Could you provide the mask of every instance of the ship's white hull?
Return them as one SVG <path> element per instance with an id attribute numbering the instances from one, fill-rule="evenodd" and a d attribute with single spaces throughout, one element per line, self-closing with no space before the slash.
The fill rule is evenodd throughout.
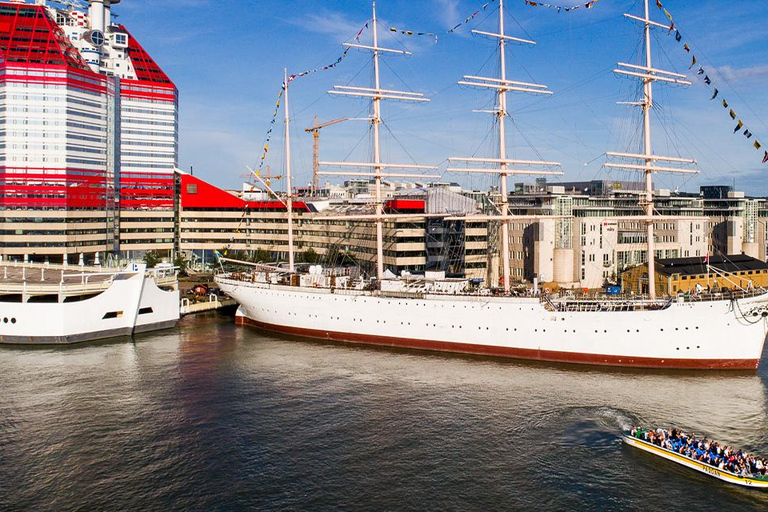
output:
<path id="1" fill-rule="evenodd" d="M 536 298 L 434 295 L 419 299 L 376 296 L 372 293 L 245 282 L 220 276 L 216 279 L 221 289 L 240 304 L 236 321 L 270 330 L 310 337 L 349 342 L 572 363 L 660 368 L 719 369 L 754 369 L 758 366 L 765 338 L 768 295 L 740 299 L 736 305 L 729 300 L 675 303 L 662 310 L 610 312 L 602 311 L 552 312 Z"/>
<path id="2" fill-rule="evenodd" d="M 174 327 L 179 318 L 179 297 L 178 286 L 171 290 L 163 290 L 157 287 L 153 278 L 144 274 L 143 270 L 125 279 L 115 279 L 107 289 L 95 296 L 78 301 L 42 303 L 30 302 L 0 302 L 0 344 L 68 344 L 122 336 Z"/>

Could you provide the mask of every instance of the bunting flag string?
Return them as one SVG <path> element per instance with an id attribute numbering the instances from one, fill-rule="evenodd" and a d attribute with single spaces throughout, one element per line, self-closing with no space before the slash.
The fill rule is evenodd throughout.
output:
<path id="1" fill-rule="evenodd" d="M 558 13 L 563 12 L 572 12 L 581 8 L 590 9 L 601 0 L 591 0 L 587 2 L 569 6 L 565 6 L 530 0 L 523 0 L 525 4 L 530 7 L 543 7 L 556 10 Z M 464 19 L 464 20 L 446 31 L 448 33 L 453 33 L 463 25 L 468 23 L 486 9 L 497 0 L 491 0 L 484 3 L 481 8 L 475 11 Z"/>
<path id="2" fill-rule="evenodd" d="M 601 0 L 591 0 L 585 3 L 567 7 L 548 3 L 529 0 L 523 0 L 527 6 L 534 7 L 543 7 L 556 10 L 558 12 L 569 12 L 577 10 L 580 8 L 590 9 Z M 471 21 L 485 10 L 497 0 L 489 0 L 462 21 L 445 31 L 449 34 L 454 32 Z M 425 36 L 434 37 L 436 44 L 438 41 L 438 35 L 433 32 L 429 32 L 401 29 L 397 27 L 390 27 L 389 31 L 409 36 Z"/>
<path id="3" fill-rule="evenodd" d="M 264 144 L 256 173 L 258 175 L 263 167 L 268 152 L 271 139 L 282 98 L 286 87 L 283 84 L 279 92 L 268 131 L 266 132 Z"/>
<path id="4" fill-rule="evenodd" d="M 292 82 L 294 79 L 302 77 L 322 70 L 326 70 L 334 68 L 346 57 L 351 47 L 347 47 L 337 59 L 333 63 L 320 67 L 298 73 L 291 74 L 288 78 L 288 83 Z"/>
<path id="5" fill-rule="evenodd" d="M 601 0 L 592 0 L 582 4 L 579 4 L 568 7 L 541 2 L 529 0 L 524 0 L 526 5 L 533 7 L 545 7 L 549 9 L 554 9 L 558 12 L 569 12 L 577 10 L 581 8 L 588 9 L 594 8 L 592 7 Z"/>
<path id="6" fill-rule="evenodd" d="M 285 90 L 285 84 L 283 84 L 279 92 L 272 118 L 270 122 L 270 126 L 266 133 L 261 155 L 257 168 L 255 172 L 258 176 L 263 167 L 269 150 L 269 146 L 283 95 Z M 324 66 L 289 75 L 287 81 L 289 83 L 298 78 L 323 70 L 328 70 L 336 67 L 346 57 L 350 49 L 348 46 L 334 62 Z M 369 27 L 369 22 L 366 22 L 356 34 L 354 38 L 358 41 L 364 30 Z"/>
<path id="7" fill-rule="evenodd" d="M 688 69 L 692 69 L 696 65 L 698 61 L 689 44 L 683 41 L 683 37 L 680 31 L 676 29 L 673 17 L 669 11 L 664 7 L 661 0 L 656 0 L 656 5 L 668 18 L 671 24 L 668 34 L 670 34 L 674 31 L 674 37 L 677 43 L 683 42 L 683 49 L 688 53 L 690 53 L 692 58 L 691 64 Z M 729 103 L 723 97 L 722 102 L 723 109 L 728 109 L 728 114 L 732 120 L 736 120 L 737 124 L 732 132 L 735 134 L 743 129 L 742 134 L 747 140 L 752 139 L 753 135 L 752 131 L 747 128 L 734 109 L 730 107 Z M 714 100 L 720 92 L 718 88 L 714 86 L 712 80 L 706 72 L 703 66 L 699 66 L 696 74 L 700 77 L 704 84 L 714 89 L 710 100 Z M 764 147 L 760 141 L 755 139 L 752 145 L 756 150 L 760 150 Z M 768 151 L 764 151 L 762 162 L 764 164 L 768 163 Z"/>
<path id="8" fill-rule="evenodd" d="M 489 5 L 496 1 L 494 0 L 489 1 L 482 5 L 482 8 L 477 10 L 467 17 L 461 22 L 457 24 L 453 27 L 447 30 L 447 33 L 452 33 L 463 25 L 468 23 L 478 15 L 484 10 L 486 10 Z"/>
<path id="9" fill-rule="evenodd" d="M 390 27 L 390 32 L 400 33 L 404 35 L 411 36 L 427 36 L 434 37 L 434 42 L 437 43 L 438 41 L 438 37 L 435 33 L 427 32 L 417 32 L 409 30 L 405 30 L 399 29 L 395 27 Z"/>

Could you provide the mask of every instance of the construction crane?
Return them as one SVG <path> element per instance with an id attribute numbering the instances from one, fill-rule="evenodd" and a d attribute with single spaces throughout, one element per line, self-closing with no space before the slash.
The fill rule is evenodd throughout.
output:
<path id="1" fill-rule="evenodd" d="M 269 165 L 265 165 L 264 170 L 262 174 L 262 178 L 264 182 L 267 186 L 271 186 L 272 180 L 278 180 L 282 179 L 282 175 L 271 175 L 271 168 Z M 248 178 L 252 179 L 254 177 L 250 172 L 246 174 L 241 174 L 240 177 L 243 178 Z M 255 182 L 251 184 L 255 187 Z"/>
<path id="2" fill-rule="evenodd" d="M 320 129 L 349 120 L 347 117 L 336 119 L 320 124 L 319 125 L 317 116 L 314 116 L 314 125 L 305 129 L 305 132 L 313 134 L 313 173 L 312 190 L 314 194 L 319 188 L 318 178 L 319 172 L 319 133 Z"/>

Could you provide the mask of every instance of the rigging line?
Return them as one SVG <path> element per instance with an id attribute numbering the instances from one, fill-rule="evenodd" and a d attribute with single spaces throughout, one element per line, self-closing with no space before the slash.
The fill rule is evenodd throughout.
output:
<path id="1" fill-rule="evenodd" d="M 355 144 L 345 157 L 344 157 L 342 161 L 345 161 L 349 159 L 351 155 L 363 141 L 364 140 L 368 138 L 370 134 L 371 128 L 369 127 L 362 135 Z"/>
<path id="2" fill-rule="evenodd" d="M 532 40 L 537 38 L 541 39 L 548 36 L 561 34 L 567 32 L 571 32 L 584 28 L 589 27 L 600 24 L 609 23 L 615 23 L 615 17 L 609 17 L 609 18 L 602 20 L 592 22 L 570 27 L 566 29 L 559 30 L 548 32 L 540 33 L 536 35 L 536 38 L 531 37 Z"/>
<path id="3" fill-rule="evenodd" d="M 483 70 L 492 58 L 494 58 L 497 54 L 497 49 L 493 49 L 495 50 L 491 51 L 486 59 L 479 67 L 475 72 L 476 75 L 481 75 L 481 74 Z"/>
<path id="4" fill-rule="evenodd" d="M 512 20 L 521 30 L 526 36 L 529 40 L 533 40 L 534 38 L 523 26 L 523 25 L 519 23 L 517 19 L 512 15 L 511 10 L 507 10 L 505 13 L 505 16 Z"/>
<path id="5" fill-rule="evenodd" d="M 675 64 L 670 57 L 661 41 L 661 39 L 658 32 L 652 30 L 652 35 L 656 43 L 656 46 L 664 57 L 666 57 L 666 61 L 667 65 L 672 68 L 672 70 L 676 72 L 680 72 L 680 68 L 677 66 Z"/>
<path id="6" fill-rule="evenodd" d="M 578 138 L 574 139 L 568 137 L 564 135 L 560 135 L 553 131 L 545 129 L 538 125 L 527 122 L 522 122 L 518 120 L 514 124 L 520 127 L 526 127 L 530 129 L 538 130 L 547 134 L 548 135 L 558 138 L 571 143 L 578 144 L 595 151 L 600 151 L 600 149 L 596 147 L 588 145 Z M 565 151 L 559 150 L 561 153 L 568 155 Z"/>
<path id="7" fill-rule="evenodd" d="M 388 125 L 388 124 L 383 121 L 381 123 L 390 135 L 398 144 L 401 148 L 408 156 L 414 164 L 418 162 L 416 160 L 413 156 L 399 139 L 392 131 Z"/>
<path id="8" fill-rule="evenodd" d="M 522 107 L 516 110 L 516 114 L 525 114 L 542 112 L 563 110 L 571 108 L 577 108 L 582 104 L 600 102 L 604 102 L 609 99 L 615 98 L 615 94 L 610 94 L 602 96 L 582 100 L 577 104 L 569 102 L 567 105 L 558 105 L 537 109 L 530 109 L 527 107 Z"/>
<path id="9" fill-rule="evenodd" d="M 718 158 L 736 174 L 742 177 L 745 176 L 728 160 L 723 157 L 717 152 L 713 153 L 718 156 Z M 715 163 L 707 156 L 707 152 L 700 151 L 696 153 L 699 158 L 704 160 L 713 168 L 717 167 Z M 692 132 L 684 127 L 683 126 L 681 136 L 686 137 L 689 135 L 695 138 L 703 144 L 706 144 Z M 716 177 L 709 174 L 707 171 L 700 167 L 701 174 L 707 178 L 712 179 Z M 699 146 L 689 140 L 689 143 L 693 146 L 698 148 Z"/>
<path id="10" fill-rule="evenodd" d="M 509 118 L 512 125 L 515 129 L 521 136 L 541 161 L 545 160 L 543 156 L 538 150 L 531 142 L 525 134 L 520 128 L 514 120 L 508 115 L 504 116 Z"/>
<path id="11" fill-rule="evenodd" d="M 415 138 L 442 148 L 451 151 L 452 151 L 456 148 L 452 146 L 448 146 L 434 140 L 422 137 L 412 132 L 407 131 L 402 129 L 398 129 L 399 132 L 410 137 Z"/>
<path id="12" fill-rule="evenodd" d="M 394 41 L 400 46 L 403 51 L 408 51 L 407 45 L 404 45 L 400 38 L 397 37 L 396 33 L 390 31 L 390 26 L 384 25 L 381 19 L 377 18 L 376 24 L 382 29 L 383 33 L 381 35 L 385 37 L 389 35 L 393 41 Z"/>
<path id="13" fill-rule="evenodd" d="M 347 82 L 346 85 L 348 85 L 352 84 L 357 77 L 364 71 L 370 68 L 372 68 L 372 62 L 368 59 L 366 59 L 364 64 L 360 68 Z"/>
<path id="14" fill-rule="evenodd" d="M 581 81 L 569 86 L 562 90 L 558 91 L 555 96 L 557 98 L 563 97 L 564 94 L 584 86 L 596 80 L 612 73 L 614 66 L 610 66 L 599 71 Z M 550 98 L 541 98 L 530 103 L 527 107 L 523 107 L 521 110 L 532 107 L 551 100 Z"/>
<path id="15" fill-rule="evenodd" d="M 382 59 L 380 62 L 384 63 L 384 64 L 395 76 L 410 92 L 415 92 L 408 84 L 394 69 L 386 60 Z"/>
<path id="16" fill-rule="evenodd" d="M 490 16 L 495 14 L 498 10 L 499 8 L 498 6 L 496 7 L 488 10 L 487 13 L 484 18 L 483 18 L 477 22 L 474 26 L 477 27 L 481 25 L 487 21 Z"/>
<path id="17" fill-rule="evenodd" d="M 390 120 L 402 120 L 401 115 L 408 113 L 412 110 L 419 106 L 424 106 L 419 102 L 413 102 L 415 103 L 405 106 L 398 111 L 401 113 L 390 116 Z M 454 86 L 450 84 L 437 92 L 431 96 L 428 96 L 428 99 L 433 99 L 443 93 Z M 426 116 L 420 116 L 420 118 L 432 115 L 442 115 L 442 113 L 437 113 L 433 114 L 426 114 Z"/>

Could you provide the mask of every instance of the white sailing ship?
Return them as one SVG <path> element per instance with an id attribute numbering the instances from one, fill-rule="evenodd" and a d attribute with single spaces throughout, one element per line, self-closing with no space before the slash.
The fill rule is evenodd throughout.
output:
<path id="1" fill-rule="evenodd" d="M 372 45 L 346 44 L 373 52 L 374 87 L 335 87 L 334 94 L 372 99 L 373 161 L 368 163 L 325 162 L 337 167 L 351 167 L 364 170 L 327 173 L 370 177 L 376 183 L 375 215 L 344 217 L 350 219 L 366 218 L 377 222 L 377 278 L 366 284 L 313 266 L 309 274 L 296 275 L 293 257 L 292 197 L 288 193 L 289 261 L 287 270 L 255 265 L 252 272 L 223 271 L 214 278 L 223 291 L 238 302 L 237 322 L 273 331 L 336 341 L 572 363 L 682 369 L 754 369 L 759 365 L 768 324 L 768 293 L 753 291 L 729 295 L 701 295 L 693 299 L 657 297 L 651 285 L 648 297 L 605 299 L 552 298 L 547 296 L 519 297 L 510 295 L 508 223 L 521 217 L 509 214 L 505 186 L 509 174 L 559 174 L 557 162 L 511 159 L 506 153 L 505 119 L 508 115 L 506 97 L 509 92 L 549 94 L 544 85 L 512 81 L 506 77 L 505 50 L 506 42 L 534 43 L 505 34 L 503 0 L 499 0 L 499 33 L 472 31 L 498 41 L 501 75 L 497 77 L 466 76 L 460 84 L 497 91 L 497 107 L 490 112 L 498 117 L 499 153 L 495 158 L 456 158 L 451 161 L 479 163 L 478 168 L 454 167 L 449 171 L 499 174 L 502 200 L 500 215 L 464 217 L 501 221 L 502 267 L 504 294 L 470 293 L 464 281 L 426 278 L 417 290 L 400 279 L 388 279 L 383 262 L 382 221 L 393 216 L 383 214 L 380 186 L 384 177 L 427 177 L 389 169 L 430 169 L 424 166 L 383 163 L 380 158 L 379 135 L 381 100 L 428 101 L 417 93 L 381 89 L 379 78 L 379 53 L 405 53 L 379 46 L 374 5 Z M 650 35 L 652 27 L 667 27 L 650 19 L 648 0 L 642 17 L 625 15 L 644 25 L 646 65 L 620 64 L 614 72 L 643 80 L 643 101 L 635 103 L 644 113 L 643 153 L 606 153 L 614 162 L 606 166 L 639 171 L 645 174 L 644 215 L 632 218 L 647 224 L 647 254 L 654 255 L 654 222 L 664 218 L 654 214 L 652 174 L 656 172 L 693 172 L 694 160 L 656 155 L 652 152 L 650 116 L 654 81 L 688 85 L 685 76 L 652 67 Z M 286 172 L 290 189 L 290 138 L 286 135 Z M 652 257 L 648 263 L 649 283 L 655 283 L 654 262 Z M 288 79 L 284 80 L 286 125 L 288 121 Z"/>

